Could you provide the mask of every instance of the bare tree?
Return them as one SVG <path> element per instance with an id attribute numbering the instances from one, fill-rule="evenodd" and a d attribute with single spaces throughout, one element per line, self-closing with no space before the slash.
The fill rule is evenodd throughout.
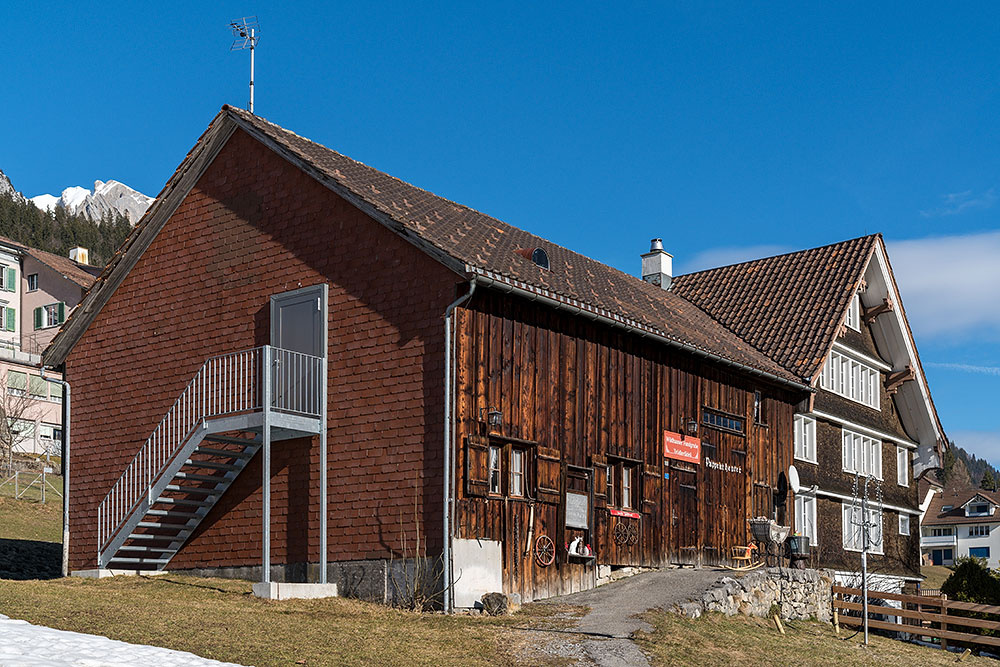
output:
<path id="1" fill-rule="evenodd" d="M 19 382 L 10 383 L 10 373 L 0 371 L 0 459 L 9 475 L 13 470 L 13 452 L 20 445 L 33 437 L 35 422 L 41 411 L 37 398 L 33 397 L 30 392 L 29 381 L 30 373 L 24 372 L 25 381 L 23 388 Z M 28 423 L 31 427 L 27 428 Z"/>

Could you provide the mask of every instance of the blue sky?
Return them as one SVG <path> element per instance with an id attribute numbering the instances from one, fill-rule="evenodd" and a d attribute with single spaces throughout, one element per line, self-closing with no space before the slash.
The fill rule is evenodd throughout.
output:
<path id="1" fill-rule="evenodd" d="M 108 3 L 39 3 L 0 10 L 6 36 L 0 45 L 0 168 L 29 196 L 114 178 L 154 196 L 223 103 L 246 105 L 247 54 L 229 52 L 228 20 L 257 13 L 263 27 L 257 62 L 257 113 L 371 165 L 633 273 L 651 237 L 663 237 L 679 271 L 828 243 L 876 231 L 883 232 L 945 429 L 960 444 L 1000 465 L 1000 423 L 993 419 L 1000 386 L 1000 65 L 995 34 L 1000 5 L 749 3 L 519 5 L 350 3 Z"/>

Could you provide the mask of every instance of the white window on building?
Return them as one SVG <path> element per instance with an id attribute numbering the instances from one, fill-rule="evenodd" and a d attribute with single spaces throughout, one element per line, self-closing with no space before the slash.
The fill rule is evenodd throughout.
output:
<path id="1" fill-rule="evenodd" d="M 898 520 L 899 522 L 899 534 L 907 536 L 910 535 L 910 516 L 905 514 L 899 514 Z"/>
<path id="2" fill-rule="evenodd" d="M 896 447 L 897 481 L 898 485 L 905 487 L 909 486 L 909 458 L 907 449 L 903 447 Z"/>
<path id="3" fill-rule="evenodd" d="M 27 285 L 27 291 L 31 292 L 38 290 L 38 274 L 30 274 L 26 277 Z"/>
<path id="4" fill-rule="evenodd" d="M 0 307 L 0 330 L 5 331 L 16 331 L 16 308 L 4 305 Z"/>
<path id="5" fill-rule="evenodd" d="M 982 537 L 989 536 L 990 532 L 990 525 L 975 525 L 973 526 L 969 526 L 969 537 Z"/>
<path id="6" fill-rule="evenodd" d="M 501 448 L 497 446 L 489 446 L 489 493 L 497 495 L 501 494 Z"/>
<path id="7" fill-rule="evenodd" d="M 816 419 L 804 415 L 795 415 L 794 420 L 794 458 L 814 463 L 817 463 L 816 454 Z"/>
<path id="8" fill-rule="evenodd" d="M 15 268 L 3 266 L 4 267 L 0 267 L 0 287 L 3 291 L 12 292 L 16 291 L 17 272 Z"/>
<path id="9" fill-rule="evenodd" d="M 852 299 L 845 320 L 845 324 L 852 329 L 860 332 L 860 298 L 858 294 L 855 294 Z"/>
<path id="10" fill-rule="evenodd" d="M 865 476 L 872 476 L 882 480 L 882 452 L 881 441 L 842 428 L 842 449 L 843 471 L 850 473 L 855 473 Z"/>
<path id="11" fill-rule="evenodd" d="M 621 507 L 628 509 L 632 509 L 632 469 L 627 466 L 623 466 L 621 472 L 622 488 Z"/>
<path id="12" fill-rule="evenodd" d="M 816 520 L 816 496 L 796 495 L 794 500 L 795 506 L 795 530 L 801 534 L 810 538 L 810 545 L 817 545 Z"/>
<path id="13" fill-rule="evenodd" d="M 820 387 L 833 392 L 877 410 L 880 410 L 880 375 L 879 371 L 859 361 L 853 359 L 836 351 L 832 351 L 829 356 L 820 375 Z"/>
<path id="14" fill-rule="evenodd" d="M 869 552 L 879 554 L 883 554 L 883 517 L 881 511 L 871 507 L 867 512 L 866 518 L 860 506 L 844 502 L 842 506 L 843 549 L 854 551 L 862 551 L 864 543 L 865 523 L 868 524 L 867 531 L 869 539 Z"/>
<path id="15" fill-rule="evenodd" d="M 931 528 L 931 536 L 937 537 L 950 536 L 954 535 L 953 529 L 950 527 L 945 528 Z"/>
<path id="16" fill-rule="evenodd" d="M 34 308 L 34 325 L 35 329 L 42 329 L 61 325 L 65 319 L 65 303 L 61 302 Z"/>
<path id="17" fill-rule="evenodd" d="M 524 451 L 519 449 L 511 448 L 510 485 L 510 491 L 509 495 L 513 497 L 524 497 Z"/>

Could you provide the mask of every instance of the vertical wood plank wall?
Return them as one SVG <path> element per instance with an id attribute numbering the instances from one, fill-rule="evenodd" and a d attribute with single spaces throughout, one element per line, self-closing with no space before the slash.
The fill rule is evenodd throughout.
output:
<path id="1" fill-rule="evenodd" d="M 792 463 L 794 409 L 803 396 L 640 337 L 514 297 L 483 290 L 455 314 L 456 538 L 497 540 L 503 544 L 504 592 L 520 594 L 528 601 L 593 587 L 594 563 L 567 562 L 560 538 L 561 507 L 552 495 L 530 501 L 470 496 L 465 493 L 466 438 L 487 431 L 481 415 L 491 407 L 503 413 L 500 434 L 559 450 L 564 478 L 567 465 L 589 467 L 609 456 L 638 461 L 641 519 L 610 516 L 601 488 L 595 488 L 593 545 L 597 565 L 628 566 L 728 562 L 732 546 L 747 544 L 747 518 L 770 514 L 778 475 Z M 663 458 L 663 431 L 682 432 L 688 419 L 697 420 L 703 451 L 700 465 Z M 743 417 L 746 435 L 728 433 L 701 425 L 703 406 Z M 541 568 L 527 551 L 528 534 L 551 536 L 560 554 L 555 563 Z M 640 539 L 633 545 L 615 543 L 614 530 L 619 521 L 635 523 Z M 754 390 L 763 392 L 765 425 L 753 423 Z M 778 518 L 791 523 L 790 492 Z M 707 458 L 729 468 L 722 470 L 708 467 Z M 534 504 L 534 531 L 527 525 Z"/>

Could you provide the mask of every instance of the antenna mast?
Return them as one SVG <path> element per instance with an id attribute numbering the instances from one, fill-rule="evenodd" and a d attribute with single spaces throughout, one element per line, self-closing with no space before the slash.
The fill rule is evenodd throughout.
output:
<path id="1" fill-rule="evenodd" d="M 259 24 L 256 16 L 248 16 L 229 23 L 234 39 L 230 50 L 250 50 L 250 71 L 248 112 L 254 113 L 254 54 L 256 45 L 259 40 Z"/>
<path id="2" fill-rule="evenodd" d="M 873 477 L 869 475 L 864 476 L 863 488 L 859 489 L 860 475 L 856 472 L 853 489 L 853 496 L 851 524 L 860 531 L 862 578 L 862 606 L 864 637 L 864 643 L 867 647 L 869 640 L 868 605 L 868 584 L 867 557 L 869 550 L 878 545 L 882 544 L 883 534 L 882 518 L 883 508 L 883 495 L 882 484 L 880 480 L 875 480 L 877 500 L 877 510 L 872 509 L 869 485 Z M 856 509 L 860 509 L 860 518 L 857 515 Z"/>

